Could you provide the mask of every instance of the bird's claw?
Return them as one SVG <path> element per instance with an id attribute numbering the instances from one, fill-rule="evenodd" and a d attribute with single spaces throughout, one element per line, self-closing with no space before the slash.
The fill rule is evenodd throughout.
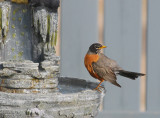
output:
<path id="1" fill-rule="evenodd" d="M 101 93 L 104 91 L 104 93 L 105 91 L 106 93 L 105 88 L 106 87 L 100 86 L 97 87 L 92 90 L 95 90 Z"/>
<path id="2" fill-rule="evenodd" d="M 105 89 L 105 87 L 101 86 L 98 87 Z"/>

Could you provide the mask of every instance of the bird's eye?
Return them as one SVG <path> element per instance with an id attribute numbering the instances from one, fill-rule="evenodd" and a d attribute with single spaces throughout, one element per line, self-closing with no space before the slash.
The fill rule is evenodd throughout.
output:
<path id="1" fill-rule="evenodd" d="M 95 48 L 98 49 L 101 47 L 96 45 Z"/>
<path id="2" fill-rule="evenodd" d="M 97 49 L 100 47 L 96 46 L 94 47 Z"/>

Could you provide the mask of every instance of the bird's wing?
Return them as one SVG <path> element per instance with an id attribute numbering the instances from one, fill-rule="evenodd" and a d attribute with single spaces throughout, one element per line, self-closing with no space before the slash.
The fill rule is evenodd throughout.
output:
<path id="1" fill-rule="evenodd" d="M 99 58 L 100 56 L 99 60 L 99 64 L 100 63 L 107 67 L 109 67 L 114 71 L 123 69 L 117 64 L 117 62 L 116 61 L 109 58 L 102 53 L 100 53 Z"/>
<path id="2" fill-rule="evenodd" d="M 92 65 L 94 72 L 101 78 L 107 81 L 108 81 L 113 84 L 119 87 L 121 87 L 116 81 L 117 79 L 115 74 L 113 70 L 111 69 L 113 68 L 109 68 L 111 67 L 105 66 L 106 65 L 99 63 L 102 61 L 96 61 L 98 62 L 93 62 Z"/>

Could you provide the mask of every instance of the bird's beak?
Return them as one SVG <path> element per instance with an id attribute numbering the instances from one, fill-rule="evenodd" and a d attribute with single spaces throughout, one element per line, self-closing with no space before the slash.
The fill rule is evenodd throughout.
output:
<path id="1" fill-rule="evenodd" d="M 108 47 L 106 46 L 102 46 L 98 49 L 102 49 Z"/>

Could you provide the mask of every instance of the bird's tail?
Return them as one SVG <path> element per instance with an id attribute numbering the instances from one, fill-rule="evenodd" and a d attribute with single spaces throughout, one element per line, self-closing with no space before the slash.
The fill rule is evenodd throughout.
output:
<path id="1" fill-rule="evenodd" d="M 118 73 L 116 73 L 120 75 L 128 78 L 134 80 L 140 76 L 144 76 L 145 74 L 133 72 L 122 70 L 118 70 Z"/>

